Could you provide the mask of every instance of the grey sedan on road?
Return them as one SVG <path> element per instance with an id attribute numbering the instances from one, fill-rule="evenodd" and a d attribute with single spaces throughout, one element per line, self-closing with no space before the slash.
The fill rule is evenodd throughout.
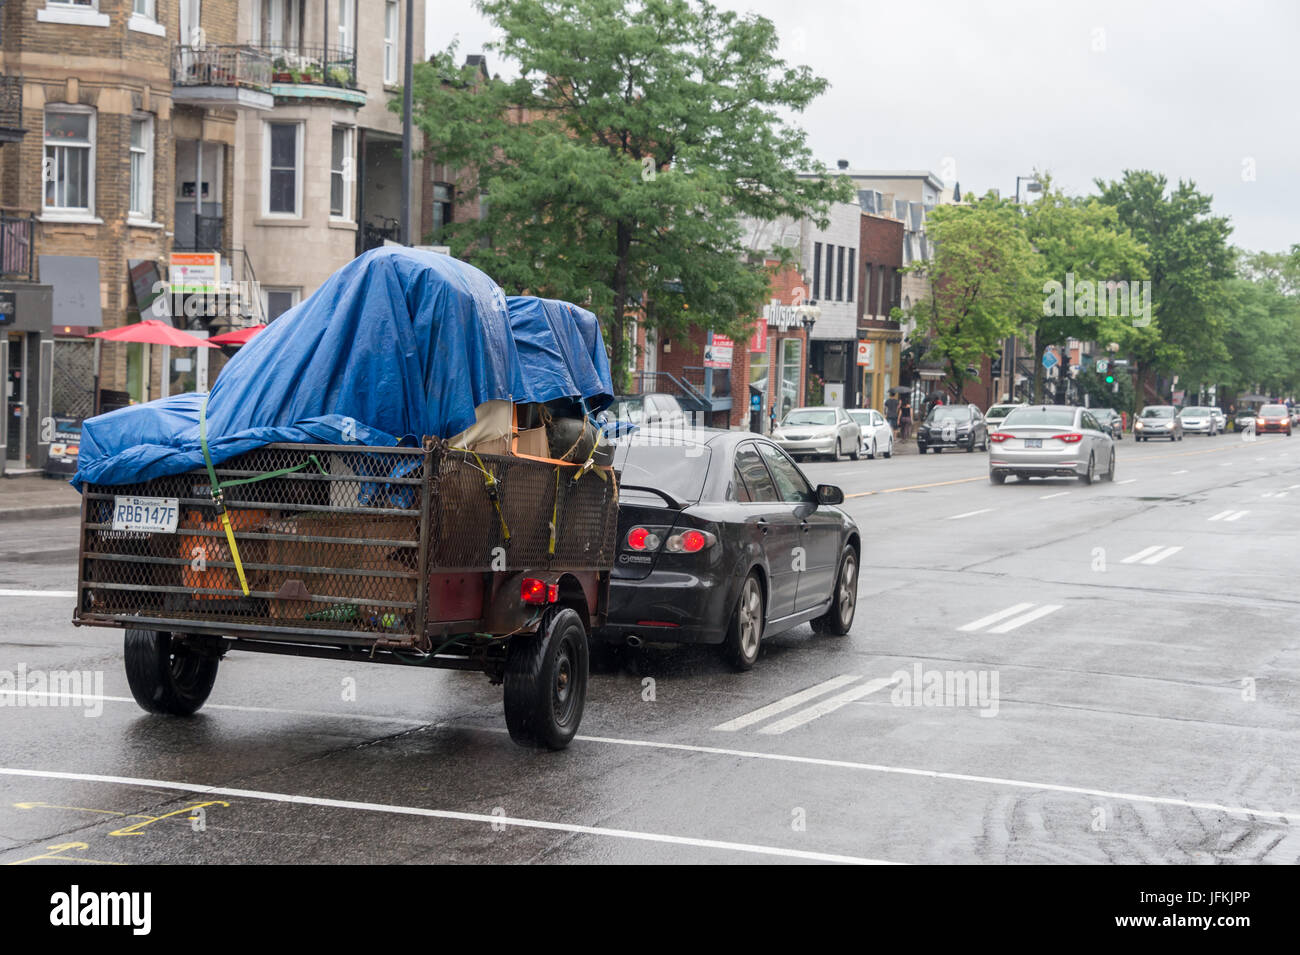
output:
<path id="1" fill-rule="evenodd" d="M 1198 433 L 1213 436 L 1217 434 L 1219 430 L 1218 421 L 1213 412 L 1212 408 L 1200 406 L 1188 406 L 1179 411 L 1177 417 L 1185 434 Z"/>
<path id="2" fill-rule="evenodd" d="M 1083 484 L 1091 484 L 1097 477 L 1113 481 L 1115 473 L 1115 442 L 1088 409 L 1068 406 L 1027 406 L 1012 411 L 989 437 L 991 444 L 989 474 L 990 484 L 1002 484 L 1010 474 L 1025 482 L 1032 477 L 1074 476 Z"/>
<path id="3" fill-rule="evenodd" d="M 839 459 L 847 452 L 855 461 L 861 457 L 861 430 L 842 408 L 827 406 L 793 408 L 771 435 L 773 441 L 794 458 L 818 455 Z"/>
<path id="4" fill-rule="evenodd" d="M 1134 424 L 1134 439 L 1139 442 L 1157 438 L 1166 438 L 1172 442 L 1183 440 L 1183 425 L 1175 407 L 1171 405 L 1156 405 L 1145 407 Z"/>

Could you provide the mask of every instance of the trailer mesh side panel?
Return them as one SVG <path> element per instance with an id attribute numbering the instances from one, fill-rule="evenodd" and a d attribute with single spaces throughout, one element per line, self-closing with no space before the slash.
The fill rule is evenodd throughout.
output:
<path id="1" fill-rule="evenodd" d="M 79 616 L 138 617 L 201 621 L 206 624 L 248 625 L 403 636 L 415 634 L 423 587 L 419 571 L 421 511 L 429 453 L 411 449 L 344 450 L 333 446 L 269 445 L 224 462 L 216 471 L 222 484 L 292 468 L 294 472 L 224 489 L 224 496 L 250 592 L 244 596 L 204 470 L 129 485 L 87 486 Z M 176 499 L 180 506 L 176 533 L 146 533 L 113 529 L 115 499 L 128 496 Z"/>

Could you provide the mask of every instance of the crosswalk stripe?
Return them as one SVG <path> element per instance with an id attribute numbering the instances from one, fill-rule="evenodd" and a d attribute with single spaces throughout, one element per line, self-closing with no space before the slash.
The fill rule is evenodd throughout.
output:
<path id="1" fill-rule="evenodd" d="M 1128 564 L 1137 562 L 1151 555 L 1160 550 L 1162 545 L 1153 545 L 1123 559 L 1120 563 Z"/>
<path id="2" fill-rule="evenodd" d="M 862 678 L 857 674 L 848 674 L 839 676 L 783 698 L 749 713 L 715 726 L 712 730 L 728 732 L 736 731 L 803 704 L 819 696 Z"/>
<path id="3" fill-rule="evenodd" d="M 1146 559 L 1141 562 L 1145 565 L 1148 565 L 1157 563 L 1184 549 L 1180 546 L 1170 546 Z"/>
<path id="4" fill-rule="evenodd" d="M 1034 606 L 1032 603 L 1020 603 L 969 623 L 958 628 L 958 631 L 969 632 L 978 630 L 988 625 L 1022 612 Z"/>
<path id="5" fill-rule="evenodd" d="M 1061 609 L 1062 605 L 1045 605 L 990 629 L 988 633 L 1005 633 L 1045 616 L 1057 610 Z"/>
<path id="6" fill-rule="evenodd" d="M 1228 522 L 1235 521 L 1248 514 L 1249 510 L 1242 510 L 1234 513 L 1230 516 L 1223 519 Z"/>
<path id="7" fill-rule="evenodd" d="M 762 728 L 757 732 L 767 735 L 781 734 L 810 722 L 843 706 L 895 683 L 895 679 L 891 677 L 872 680 L 828 699 L 822 701 Z"/>
<path id="8" fill-rule="evenodd" d="M 1231 510 L 1224 510 L 1208 518 L 1209 521 L 1218 521 L 1223 519 L 1234 512 Z"/>

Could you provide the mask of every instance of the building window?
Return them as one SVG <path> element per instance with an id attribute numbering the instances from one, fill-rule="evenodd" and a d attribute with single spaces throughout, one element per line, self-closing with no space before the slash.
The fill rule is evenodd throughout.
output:
<path id="1" fill-rule="evenodd" d="M 811 299 L 816 300 L 820 299 L 822 253 L 822 243 L 814 243 L 813 272 L 812 292 Z"/>
<path id="2" fill-rule="evenodd" d="M 453 221 L 453 187 L 446 183 L 434 183 L 432 187 L 432 237 L 435 242 L 441 240 L 444 228 Z"/>
<path id="3" fill-rule="evenodd" d="M 71 106 L 49 107 L 45 113 L 43 178 L 45 183 L 44 206 L 48 210 L 93 214 L 95 153 L 95 114 L 90 108 Z"/>
<path id="4" fill-rule="evenodd" d="M 301 45 L 301 26 L 299 14 L 300 4 L 291 0 L 262 0 L 255 8 L 257 12 L 253 19 L 252 39 L 254 44 L 276 51 L 297 51 Z"/>
<path id="5" fill-rule="evenodd" d="M 864 302 L 864 314 L 869 318 L 875 314 L 871 297 L 872 281 L 872 273 L 873 267 L 871 263 L 864 263 L 864 279 L 860 290 L 860 294 Z"/>
<path id="6" fill-rule="evenodd" d="M 331 194 L 330 215 L 337 218 L 351 219 L 351 185 L 354 180 L 353 128 L 344 126 L 334 126 L 332 134 L 331 183 Z"/>
<path id="7" fill-rule="evenodd" d="M 354 15 L 353 0 L 337 0 L 337 17 L 339 46 L 346 50 L 352 50 L 355 44 Z"/>
<path id="8" fill-rule="evenodd" d="M 130 121 L 130 181 L 129 216 L 150 221 L 153 211 L 153 122 L 151 117 L 133 117 Z"/>
<path id="9" fill-rule="evenodd" d="M 397 50 L 399 37 L 399 6 L 397 0 L 386 0 L 385 9 L 384 53 L 383 66 L 383 82 L 387 85 L 395 85 L 398 81 L 398 54 Z"/>
<path id="10" fill-rule="evenodd" d="M 856 272 L 856 249 L 849 248 L 848 253 L 847 284 L 847 301 L 854 302 L 854 284 Z"/>
<path id="11" fill-rule="evenodd" d="M 140 16 L 152 20 L 156 19 L 155 12 L 155 0 L 133 0 L 133 5 L 132 9 L 133 15 Z"/>
<path id="12" fill-rule="evenodd" d="M 837 272 L 835 290 L 836 301 L 844 301 L 845 252 L 846 254 L 846 247 L 838 247 L 837 252 Z"/>
<path id="13" fill-rule="evenodd" d="M 263 304 L 267 322 L 274 320 L 299 303 L 301 296 L 301 288 L 271 288 L 263 286 Z"/>
<path id="14" fill-rule="evenodd" d="M 264 148 L 264 160 L 266 173 L 264 181 L 264 210 L 267 215 L 300 216 L 301 179 L 301 154 L 302 124 L 269 122 L 265 125 Z"/>

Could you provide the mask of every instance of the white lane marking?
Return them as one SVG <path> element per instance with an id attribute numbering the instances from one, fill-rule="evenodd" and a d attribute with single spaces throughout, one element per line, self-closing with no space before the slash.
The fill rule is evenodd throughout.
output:
<path id="1" fill-rule="evenodd" d="M 1219 465 L 1222 467 L 1232 467 L 1234 462 L 1223 462 Z"/>
<path id="2" fill-rule="evenodd" d="M 1225 522 L 1230 522 L 1238 520 L 1250 512 L 1247 510 L 1242 510 L 1234 513 L 1230 516 L 1225 518 Z"/>
<path id="3" fill-rule="evenodd" d="M 203 710 L 224 710 L 238 712 L 281 714 L 318 718 L 334 718 L 346 721 L 357 721 L 404 724 L 414 726 L 434 726 L 431 721 L 389 716 L 267 707 L 206 703 Z M 136 704 L 134 698 L 107 695 L 52 692 L 29 690 L 5 690 L 0 690 L 0 697 L 8 698 L 21 697 L 62 701 L 73 703 L 113 702 Z"/>
<path id="4" fill-rule="evenodd" d="M 989 508 L 985 508 L 954 515 L 946 518 L 950 520 L 962 519 L 968 517 L 990 512 L 994 509 Z"/>
<path id="5" fill-rule="evenodd" d="M 1116 483 L 1120 485 L 1125 485 L 1130 484 L 1136 482 L 1137 478 L 1129 479 L 1122 481 Z"/>
<path id="6" fill-rule="evenodd" d="M 0 597 L 37 597 L 60 598 L 71 598 L 77 595 L 77 591 L 45 590 L 30 590 L 0 589 Z"/>
<path id="7" fill-rule="evenodd" d="M 897 681 L 893 678 L 878 678 L 851 689 L 761 728 L 758 732 L 767 735 L 782 734 L 830 713 L 849 703 L 892 685 Z"/>
<path id="8" fill-rule="evenodd" d="M 959 631 L 968 632 L 976 631 L 988 625 L 1022 612 L 1034 606 L 1032 603 L 1020 603 L 966 624 L 958 628 Z"/>
<path id="9" fill-rule="evenodd" d="M 777 714 L 796 707 L 832 690 L 861 679 L 860 675 L 851 674 L 839 676 L 814 686 L 790 695 L 758 709 L 713 727 L 714 731 L 730 732 L 739 730 Z"/>
<path id="10" fill-rule="evenodd" d="M 1056 498 L 1070 494 L 1070 491 L 1061 491 L 1058 492 L 1041 496 L 1039 500 L 1046 500 Z"/>
<path id="11" fill-rule="evenodd" d="M 997 634 L 1006 633 L 1047 615 L 1057 610 L 1061 609 L 1062 605 L 1044 605 L 1034 610 L 992 628 L 987 632 Z"/>
<path id="12" fill-rule="evenodd" d="M 1207 519 L 1210 521 L 1219 521 L 1234 513 L 1232 509 L 1219 512 Z"/>
<path id="13" fill-rule="evenodd" d="M 1147 557 L 1161 549 L 1162 545 L 1154 545 L 1144 549 L 1121 560 L 1121 563 L 1126 564 L 1134 563 Z"/>
<path id="14" fill-rule="evenodd" d="M 1176 475 L 1182 474 L 1189 473 L 1188 469 L 1178 469 L 1180 470 L 1175 470 L 1170 473 Z"/>
<path id="15" fill-rule="evenodd" d="M 1272 495 L 1276 498 L 1282 498 L 1287 496 L 1288 491 L 1282 490 L 1284 491 L 1279 491 L 1274 495 Z"/>
<path id="16" fill-rule="evenodd" d="M 1295 484 L 1288 486 L 1287 490 L 1291 490 L 1300 489 L 1300 484 Z"/>
<path id="17" fill-rule="evenodd" d="M 0 767 L 0 774 L 5 775 L 167 789 L 185 792 L 388 814 L 424 817 L 493 825 L 545 830 L 789 858 L 863 865 L 874 864 L 895 864 L 882 860 L 760 845 L 534 819 L 336 799 L 153 779 Z"/>
<path id="18" fill-rule="evenodd" d="M 1145 565 L 1149 565 L 1157 563 L 1165 559 L 1182 550 L 1182 546 L 1170 546 L 1151 556 L 1141 562 Z"/>
<path id="19" fill-rule="evenodd" d="M 1213 803 L 1016 779 L 893 766 L 796 755 L 750 751 L 676 743 L 580 735 L 575 737 L 577 741 L 722 756 L 862 771 L 922 777 L 1125 800 L 1140 803 L 1176 806 L 1182 808 L 1223 812 L 1235 815 L 1274 819 L 1290 825 L 1300 820 L 1300 810 L 1284 811 L 1264 810 Z"/>

